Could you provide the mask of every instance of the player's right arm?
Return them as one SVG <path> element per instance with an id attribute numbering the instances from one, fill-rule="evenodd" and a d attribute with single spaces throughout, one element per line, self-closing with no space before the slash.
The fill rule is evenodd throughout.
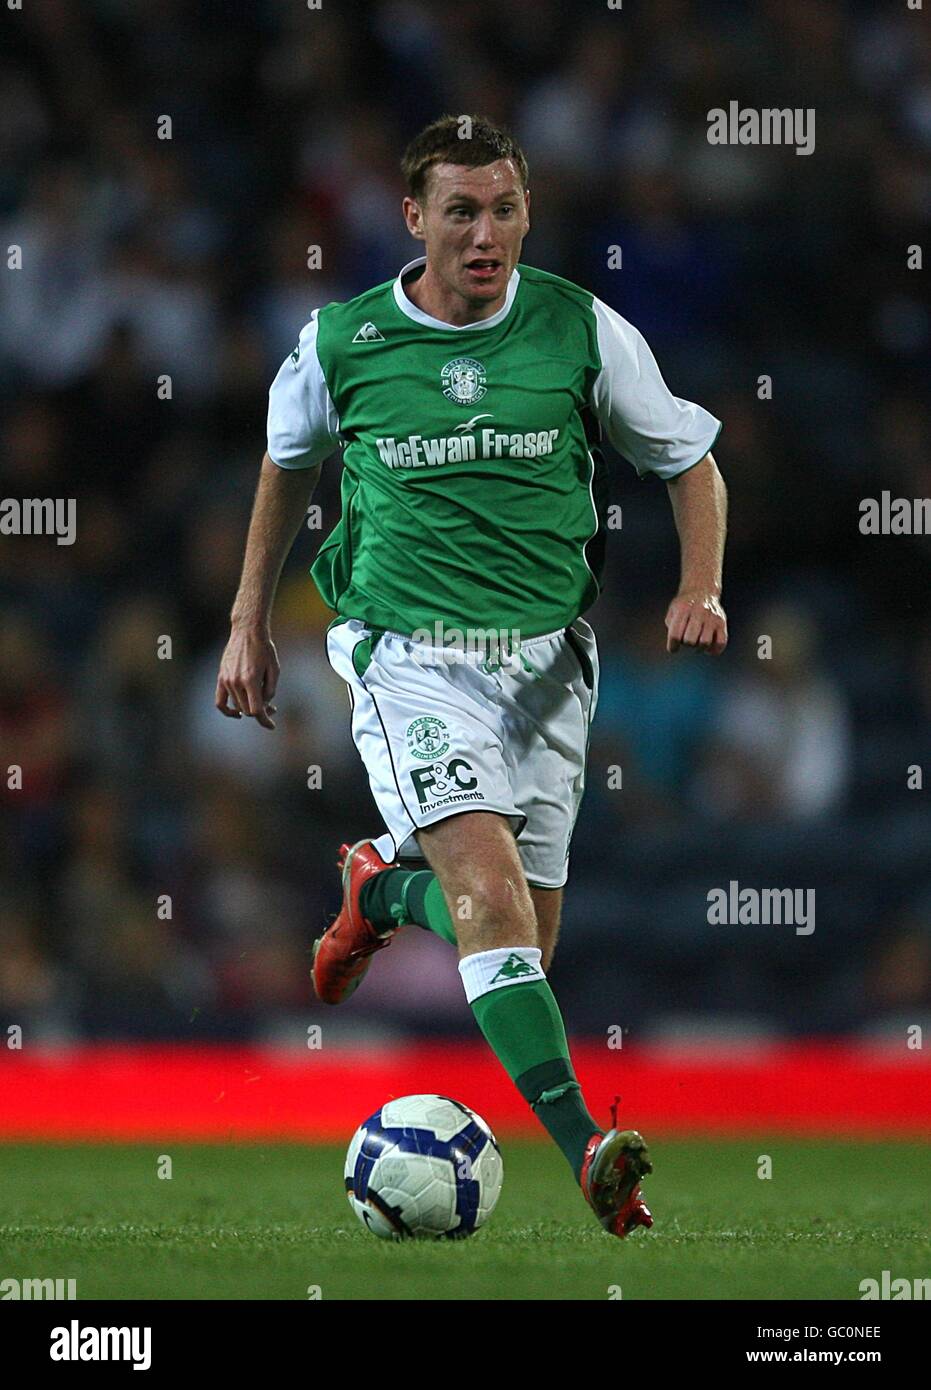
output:
<path id="1" fill-rule="evenodd" d="M 248 534 L 241 580 L 231 615 L 231 635 L 220 664 L 215 703 L 220 712 L 230 718 L 253 717 L 264 728 L 273 729 L 274 698 L 280 667 L 271 634 L 271 613 L 280 574 L 310 501 L 324 459 L 332 453 L 339 437 L 339 422 L 317 354 L 318 311 L 302 331 L 296 349 L 282 365 L 269 391 L 268 450 L 263 461 Z"/>
<path id="2" fill-rule="evenodd" d="M 273 729 L 275 708 L 272 703 L 280 670 L 277 654 L 271 635 L 271 612 L 280 574 L 308 506 L 320 474 L 320 464 L 309 469 L 287 470 L 276 464 L 266 452 L 262 465 L 248 534 L 241 579 L 231 614 L 231 634 L 220 665 L 215 704 L 225 716 L 239 719 L 243 714 L 255 718 L 262 727 Z"/>

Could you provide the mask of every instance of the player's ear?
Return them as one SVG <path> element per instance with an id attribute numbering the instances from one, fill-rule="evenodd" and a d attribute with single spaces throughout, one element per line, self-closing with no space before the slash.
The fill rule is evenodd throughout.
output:
<path id="1" fill-rule="evenodd" d="M 407 195 L 402 201 L 402 211 L 409 233 L 417 239 L 424 239 L 423 222 L 423 215 L 419 202 Z"/>

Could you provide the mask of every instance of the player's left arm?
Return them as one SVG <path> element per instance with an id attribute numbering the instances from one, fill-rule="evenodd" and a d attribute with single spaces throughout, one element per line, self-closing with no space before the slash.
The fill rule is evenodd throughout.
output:
<path id="1" fill-rule="evenodd" d="M 697 464 L 666 482 L 680 543 L 681 575 L 679 588 L 666 613 L 667 651 L 674 652 L 681 646 L 691 647 L 715 655 L 722 653 L 728 641 L 727 620 L 721 602 L 723 558 L 726 531 L 727 505 L 726 487 L 710 451 Z"/>
<path id="2" fill-rule="evenodd" d="M 667 651 L 674 652 L 682 645 L 718 654 L 727 644 L 727 621 L 720 602 L 727 502 L 725 486 L 711 453 L 721 429 L 721 421 L 699 405 L 673 395 L 664 381 L 655 357 L 639 330 L 601 300 L 593 298 L 591 307 L 595 325 L 599 366 L 588 401 L 613 447 L 633 464 L 641 477 L 651 474 L 667 483 L 681 547 L 681 583 L 666 615 Z"/>

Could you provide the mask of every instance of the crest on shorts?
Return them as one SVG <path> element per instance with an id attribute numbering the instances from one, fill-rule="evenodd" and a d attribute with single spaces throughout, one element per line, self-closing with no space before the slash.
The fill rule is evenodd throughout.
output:
<path id="1" fill-rule="evenodd" d="M 413 721 L 407 728 L 406 735 L 408 749 L 415 758 L 431 761 L 443 755 L 450 747 L 446 724 L 441 720 L 433 716 L 421 716 Z"/>
<path id="2" fill-rule="evenodd" d="M 477 359 L 465 357 L 452 360 L 442 368 L 441 375 L 444 396 L 449 400 L 459 405 L 469 405 L 481 399 L 487 393 L 485 369 Z"/>

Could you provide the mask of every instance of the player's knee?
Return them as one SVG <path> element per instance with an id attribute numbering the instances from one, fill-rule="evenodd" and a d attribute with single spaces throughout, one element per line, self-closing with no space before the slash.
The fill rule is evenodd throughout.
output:
<path id="1" fill-rule="evenodd" d="M 478 869 L 470 880 L 467 891 L 460 896 L 457 913 L 457 937 L 461 945 L 471 945 L 473 949 L 492 949 L 497 946 L 518 945 L 538 945 L 536 916 L 526 885 L 513 879 L 506 873 Z"/>

